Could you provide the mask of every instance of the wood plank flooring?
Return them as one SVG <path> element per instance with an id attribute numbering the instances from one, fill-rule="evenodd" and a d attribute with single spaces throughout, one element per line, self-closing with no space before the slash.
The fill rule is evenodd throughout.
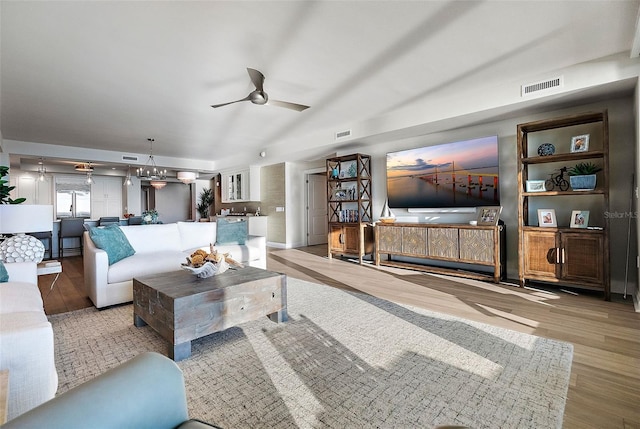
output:
<path id="1" fill-rule="evenodd" d="M 568 399 L 565 407 L 564 428 L 611 428 L 640 429 L 640 313 L 635 313 L 630 296 L 625 302 L 617 295 L 612 302 L 605 302 L 599 294 L 582 291 L 577 295 L 565 293 L 557 289 L 521 288 L 508 284 L 495 284 L 472 280 L 433 275 L 409 270 L 358 264 L 335 258 L 329 261 L 326 257 L 326 244 L 296 249 L 270 249 L 268 253 L 268 269 L 285 273 L 289 276 L 344 289 L 357 290 L 381 298 L 424 308 L 539 336 L 569 342 L 575 345 Z M 63 272 L 50 293 L 49 288 L 54 275 L 40 276 L 39 285 L 45 299 L 45 311 L 49 314 L 70 311 L 92 305 L 84 292 L 81 257 L 63 258 Z"/>

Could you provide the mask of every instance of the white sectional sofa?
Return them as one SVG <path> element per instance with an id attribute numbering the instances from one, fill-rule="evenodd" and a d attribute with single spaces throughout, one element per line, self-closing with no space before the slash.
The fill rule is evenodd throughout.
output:
<path id="1" fill-rule="evenodd" d="M 208 250 L 210 244 L 214 244 L 215 249 L 224 253 L 229 253 L 232 258 L 246 265 L 266 269 L 266 238 L 261 236 L 248 236 L 244 244 L 216 244 L 216 222 L 179 222 L 175 223 L 128 226 L 119 226 L 136 253 L 109 266 L 107 254 L 93 243 L 88 232 L 84 232 L 84 267 L 85 285 L 88 295 L 96 307 L 99 308 L 132 301 L 133 297 L 133 278 L 148 275 L 179 270 L 180 266 L 193 251 L 200 248 Z"/>
<path id="2" fill-rule="evenodd" d="M 37 265 L 33 262 L 23 262 L 21 263 L 4 263 L 10 278 L 8 282 L 0 283 L 0 370 L 9 370 L 8 420 L 13 418 L 53 398 L 58 388 L 58 377 L 55 366 L 54 349 L 54 339 L 52 327 L 45 314 L 41 295 L 37 285 Z"/>

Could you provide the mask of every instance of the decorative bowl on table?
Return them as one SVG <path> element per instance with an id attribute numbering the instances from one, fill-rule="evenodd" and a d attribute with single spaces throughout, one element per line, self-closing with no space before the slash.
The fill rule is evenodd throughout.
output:
<path id="1" fill-rule="evenodd" d="M 200 278 L 205 278 L 225 272 L 233 265 L 240 268 L 244 265 L 231 258 L 228 253 L 223 254 L 215 250 L 211 244 L 209 253 L 202 249 L 198 249 L 185 259 L 188 261 L 180 266 Z"/>
<path id="2" fill-rule="evenodd" d="M 208 261 L 201 265 L 197 267 L 192 266 L 185 264 L 181 267 L 199 278 L 207 278 L 224 272 L 229 269 L 229 264 L 223 259 L 220 263 L 215 263 Z"/>

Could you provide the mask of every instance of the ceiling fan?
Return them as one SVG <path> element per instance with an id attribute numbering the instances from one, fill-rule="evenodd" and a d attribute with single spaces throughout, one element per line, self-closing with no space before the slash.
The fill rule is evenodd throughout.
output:
<path id="1" fill-rule="evenodd" d="M 298 111 L 302 111 L 310 107 L 309 106 L 288 102 L 276 100 L 270 100 L 264 91 L 263 86 L 265 78 L 263 74 L 259 71 L 248 67 L 247 70 L 252 82 L 256 88 L 255 90 L 251 92 L 248 96 L 242 99 L 225 103 L 213 105 L 211 107 L 216 108 L 243 101 L 250 101 L 255 104 L 260 105 L 267 104 L 286 108 Z"/>

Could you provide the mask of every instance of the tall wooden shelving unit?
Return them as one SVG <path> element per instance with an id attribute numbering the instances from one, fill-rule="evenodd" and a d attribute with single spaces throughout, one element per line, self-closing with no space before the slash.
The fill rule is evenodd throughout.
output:
<path id="1" fill-rule="evenodd" d="M 371 156 L 358 153 L 350 155 L 326 159 L 328 215 L 328 257 L 330 258 L 334 255 L 357 255 L 361 264 L 363 261 L 363 256 L 373 252 L 373 234 L 372 227 L 368 225 L 372 222 Z"/>
<path id="2" fill-rule="evenodd" d="M 606 214 L 609 210 L 609 144 L 608 115 L 606 110 L 601 112 L 588 113 L 526 123 L 517 125 L 518 151 L 518 190 L 519 280 L 523 287 L 529 280 L 568 285 L 579 288 L 602 291 L 606 300 L 610 300 L 609 245 L 609 220 Z M 560 190 L 548 190 L 541 192 L 526 192 L 526 180 L 543 180 L 549 177 L 549 172 L 564 167 L 571 167 L 583 161 L 595 163 L 603 169 L 598 175 L 596 189 L 588 191 Z M 592 215 L 588 225 L 595 229 L 569 228 L 571 209 L 582 209 L 590 206 Z M 557 227 L 542 227 L 538 225 L 537 208 L 554 209 L 557 213 Z M 571 136 L 590 134 L 590 141 L 588 151 L 570 153 Z M 556 153 L 545 156 L 538 154 L 538 146 L 546 140 L 556 147 Z"/>

